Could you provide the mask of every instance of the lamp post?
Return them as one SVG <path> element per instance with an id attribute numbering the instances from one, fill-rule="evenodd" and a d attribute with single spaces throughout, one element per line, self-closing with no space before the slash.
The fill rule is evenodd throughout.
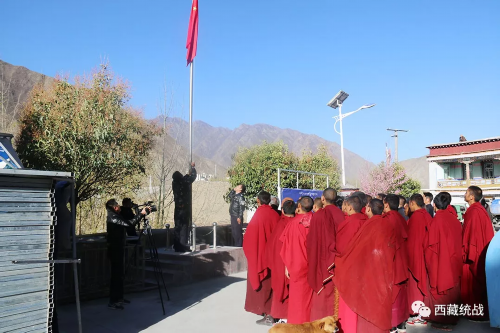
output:
<path id="1" fill-rule="evenodd" d="M 342 181 L 342 185 L 346 186 L 345 173 L 344 149 L 343 144 L 343 132 L 342 119 L 343 119 L 363 109 L 371 108 L 376 104 L 367 104 L 362 106 L 356 110 L 348 113 L 342 114 L 342 105 L 345 100 L 349 95 L 343 91 L 341 91 L 326 105 L 335 109 L 339 108 L 339 115 L 333 117 L 335 120 L 334 128 L 335 132 L 339 134 L 341 139 L 341 159 Z M 340 121 L 340 127 L 338 132 L 336 125 Z"/>
<path id="2" fill-rule="evenodd" d="M 394 133 L 393 137 L 395 138 L 395 162 L 398 162 L 398 132 L 408 132 L 408 130 L 394 129 L 386 129 L 389 131 L 393 131 Z"/>

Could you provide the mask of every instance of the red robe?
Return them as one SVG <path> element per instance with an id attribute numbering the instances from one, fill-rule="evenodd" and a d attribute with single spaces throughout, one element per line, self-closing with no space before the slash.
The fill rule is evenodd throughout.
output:
<path id="1" fill-rule="evenodd" d="M 292 218 L 282 214 L 281 218 L 275 227 L 266 247 L 267 266 L 271 271 L 271 283 L 273 292 L 272 297 L 272 302 L 270 314 L 273 318 L 282 319 L 286 319 L 288 311 L 288 295 L 289 281 L 285 274 L 285 265 L 280 255 L 283 244 L 280 238 L 284 230 Z"/>
<path id="2" fill-rule="evenodd" d="M 469 304 L 473 310 L 475 305 L 483 304 L 484 309 L 484 316 L 471 316 L 471 318 L 485 320 L 489 319 L 488 312 L 486 286 L 485 261 L 487 248 L 494 235 L 492 223 L 487 212 L 480 203 L 473 203 L 467 210 L 464 217 L 463 233 L 462 238 L 462 257 L 464 262 L 461 289 L 462 304 Z"/>
<path id="3" fill-rule="evenodd" d="M 408 226 L 406 221 L 397 210 L 391 210 L 383 215 L 394 226 L 396 235 L 395 244 L 394 273 L 393 299 L 392 312 L 392 326 L 395 327 L 407 319 L 409 315 L 409 306 L 407 286 L 410 275 L 408 268 L 408 250 L 407 246 L 408 230 Z"/>
<path id="4" fill-rule="evenodd" d="M 339 224 L 337 228 L 336 247 L 336 252 L 341 255 L 353 237 L 361 227 L 368 219 L 366 215 L 362 213 L 356 213 L 347 217 L 344 221 Z"/>
<path id="5" fill-rule="evenodd" d="M 307 237 L 307 249 L 308 265 L 309 269 L 308 274 L 308 282 L 314 292 L 312 300 L 310 321 L 314 321 L 329 316 L 334 315 L 335 303 L 334 285 L 331 281 L 331 276 L 328 268 L 335 259 L 336 226 L 344 221 L 344 215 L 342 211 L 334 205 L 327 205 L 321 210 L 314 214 L 312 219 L 309 233 Z"/>
<path id="6" fill-rule="evenodd" d="M 257 209 L 247 227 L 244 237 L 243 244 L 243 248 L 247 261 L 248 266 L 247 281 L 247 291 L 245 305 L 245 310 L 260 315 L 264 313 L 267 314 L 271 311 L 271 287 L 270 272 L 267 266 L 265 255 L 266 245 L 280 216 L 268 205 L 260 205 Z"/>
<path id="7" fill-rule="evenodd" d="M 352 239 L 361 227 L 369 218 L 363 213 L 356 213 L 349 216 L 337 226 L 336 245 L 336 257 L 340 256 L 345 250 Z M 357 331 L 356 327 L 357 317 L 353 310 L 349 308 L 345 301 L 343 300 L 341 295 L 339 295 L 339 324 L 341 333 L 352 333 Z M 332 267 L 335 261 L 329 266 Z M 334 267 L 334 272 L 337 270 Z"/>
<path id="8" fill-rule="evenodd" d="M 416 301 L 420 301 L 424 302 L 424 296 L 428 296 L 427 285 L 427 280 L 428 280 L 424 256 L 424 243 L 427 233 L 426 229 L 433 219 L 424 207 L 413 212 L 408 222 L 408 244 L 409 266 L 409 270 L 411 274 L 408 284 L 408 300 L 411 314 L 415 314 L 411 309 L 411 304 Z"/>
<path id="9" fill-rule="evenodd" d="M 313 213 L 297 214 L 288 224 L 280 238 L 283 244 L 280 254 L 283 261 L 288 270 L 290 276 L 289 295 L 289 302 L 287 322 L 293 324 L 300 324 L 310 321 L 311 301 L 313 291 L 308 282 L 308 266 L 306 244 L 307 235 L 309 232 L 309 228 Z"/>
<path id="10" fill-rule="evenodd" d="M 396 236 L 396 230 L 391 223 L 381 216 L 374 216 L 365 223 L 335 262 L 335 273 L 334 282 L 343 300 L 358 316 L 357 332 L 363 333 L 386 332 L 392 327 L 391 319 L 392 313 L 392 292 L 394 280 L 394 264 Z"/>
<path id="11" fill-rule="evenodd" d="M 460 279 L 462 272 L 462 261 L 461 224 L 453 213 L 448 210 L 438 210 L 435 214 L 428 228 L 428 232 L 424 244 L 424 251 L 426 268 L 428 273 L 428 287 L 429 293 L 424 302 L 429 307 L 434 310 L 437 305 L 460 304 Z M 431 311 L 430 320 L 445 324 L 457 324 L 459 316 L 446 316 L 439 313 L 437 316 L 435 311 Z"/>

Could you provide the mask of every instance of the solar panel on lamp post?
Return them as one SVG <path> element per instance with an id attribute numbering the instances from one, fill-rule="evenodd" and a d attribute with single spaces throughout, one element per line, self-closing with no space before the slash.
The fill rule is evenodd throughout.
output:
<path id="1" fill-rule="evenodd" d="M 342 105 L 345 100 L 350 95 L 341 90 L 336 96 L 326 105 L 335 109 L 339 108 L 339 115 L 333 117 L 336 121 L 334 127 L 335 132 L 339 134 L 341 139 L 341 160 L 342 182 L 342 186 L 346 186 L 345 173 L 345 164 L 344 155 L 343 138 L 343 134 L 342 119 L 359 111 L 363 109 L 371 108 L 376 104 L 367 104 L 362 106 L 356 110 L 342 115 L 341 108 L 342 110 Z M 336 130 L 336 125 L 339 121 L 340 125 L 339 131 Z"/>

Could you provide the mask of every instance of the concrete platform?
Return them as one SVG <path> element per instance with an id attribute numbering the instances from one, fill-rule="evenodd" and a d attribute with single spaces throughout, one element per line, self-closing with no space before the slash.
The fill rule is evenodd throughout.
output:
<path id="1" fill-rule="evenodd" d="M 158 333 L 172 332 L 241 333 L 264 333 L 268 331 L 268 327 L 255 325 L 255 321 L 261 317 L 245 312 L 243 308 L 246 289 L 246 271 L 237 274 L 170 289 L 171 302 L 165 302 L 167 315 L 163 316 L 157 291 L 132 294 L 125 296 L 133 302 L 123 310 L 112 310 L 107 308 L 107 299 L 90 301 L 82 304 L 82 314 L 85 333 L 133 333 L 137 332 Z M 75 305 L 61 307 L 58 311 L 60 319 L 61 333 L 77 333 Z M 500 333 L 500 329 L 490 328 L 488 323 L 475 323 L 462 319 L 453 331 L 461 333 L 469 332 L 480 333 Z M 437 333 L 442 331 L 435 330 L 430 327 L 408 328 L 407 333 Z"/>
<path id="2" fill-rule="evenodd" d="M 166 284 L 172 286 L 176 286 L 218 277 L 226 276 L 247 270 L 247 262 L 241 247 L 218 247 L 215 249 L 203 246 L 200 251 L 180 253 L 164 248 L 158 248 L 159 259 Z M 145 269 L 145 276 L 147 284 L 156 284 L 154 277 L 154 269 L 151 262 L 146 262 Z"/>

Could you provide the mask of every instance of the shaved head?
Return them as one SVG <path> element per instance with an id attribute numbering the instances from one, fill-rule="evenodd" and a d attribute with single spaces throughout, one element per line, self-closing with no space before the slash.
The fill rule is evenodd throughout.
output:
<path id="1" fill-rule="evenodd" d="M 373 215 L 382 215 L 384 209 L 384 205 L 381 199 L 372 199 L 370 203 L 369 204 L 369 208 L 370 206 Z"/>
<path id="2" fill-rule="evenodd" d="M 334 204 L 337 197 L 337 192 L 335 189 L 331 188 L 328 188 L 323 191 L 323 196 L 328 204 Z"/>
<path id="3" fill-rule="evenodd" d="M 306 212 L 306 213 L 311 211 L 313 207 L 314 203 L 312 198 L 308 196 L 304 196 L 303 198 L 302 196 L 298 202 L 298 204 L 300 204 L 303 211 Z"/>
<path id="4" fill-rule="evenodd" d="M 365 192 L 357 191 L 353 193 L 352 192 L 351 196 L 356 196 L 360 199 L 362 207 L 367 205 L 367 200 Z"/>
<path id="5" fill-rule="evenodd" d="M 363 206 L 361 201 L 359 197 L 357 196 L 350 196 L 345 201 L 347 205 L 351 206 L 356 213 L 360 213 Z"/>

